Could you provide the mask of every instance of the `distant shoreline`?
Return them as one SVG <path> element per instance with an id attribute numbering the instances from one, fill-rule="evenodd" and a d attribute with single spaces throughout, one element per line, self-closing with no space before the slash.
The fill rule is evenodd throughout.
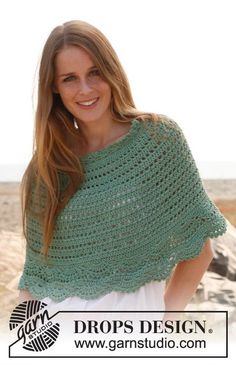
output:
<path id="1" fill-rule="evenodd" d="M 236 179 L 236 161 L 195 161 L 200 174 L 201 178 L 205 180 L 218 179 L 222 180 L 223 179 L 231 180 Z M 18 182 L 21 180 L 27 165 L 19 163 L 20 164 L 6 164 L 0 163 L 0 182 Z"/>
<path id="2" fill-rule="evenodd" d="M 233 200 L 231 199 L 236 199 L 236 179 L 202 179 L 203 185 L 211 199 L 228 199 Z M 0 180 L 0 195 L 7 195 L 18 194 L 20 185 L 20 181 L 15 181 L 1 182 Z"/>

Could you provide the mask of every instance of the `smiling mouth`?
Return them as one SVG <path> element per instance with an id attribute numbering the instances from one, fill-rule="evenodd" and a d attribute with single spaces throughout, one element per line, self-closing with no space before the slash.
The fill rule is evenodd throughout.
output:
<path id="1" fill-rule="evenodd" d="M 97 97 L 98 98 L 91 99 L 87 101 L 81 102 L 77 102 L 78 105 L 84 107 L 90 107 L 96 104 L 99 98 Z"/>

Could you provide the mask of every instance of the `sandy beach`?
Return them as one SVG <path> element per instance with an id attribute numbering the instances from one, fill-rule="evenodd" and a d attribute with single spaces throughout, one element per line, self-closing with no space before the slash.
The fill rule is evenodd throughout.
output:
<path id="1" fill-rule="evenodd" d="M 24 262 L 25 242 L 22 236 L 21 227 L 20 201 L 19 192 L 19 183 L 0 183 L 0 276 L 0 303 L 1 307 L 0 322 L 0 328 L 6 328 L 9 317 L 11 312 L 17 303 L 18 297 L 17 285 L 22 271 Z M 203 184 L 209 196 L 216 204 L 230 223 L 236 228 L 236 180 L 204 180 Z M 224 302 L 228 287 L 227 287 L 221 304 L 219 299 L 212 302 L 203 298 L 201 303 L 201 296 L 193 298 L 192 305 L 204 306 L 202 303 L 207 303 L 204 305 L 213 308 L 224 305 Z M 232 281 L 228 280 L 227 285 L 231 286 L 233 292 L 236 292 L 236 281 Z M 234 301 L 232 306 L 236 307 Z"/>
<path id="2" fill-rule="evenodd" d="M 19 193 L 19 183 L 13 182 L 2 182 L 0 185 L 0 231 L 5 230 L 3 231 L 20 232 L 21 230 L 20 200 Z M 219 205 L 223 214 L 228 211 L 231 215 L 231 219 L 226 213 L 226 218 L 236 227 L 236 179 L 227 179 L 225 180 L 203 180 L 203 184 L 210 198 L 215 202 L 217 206 Z"/>

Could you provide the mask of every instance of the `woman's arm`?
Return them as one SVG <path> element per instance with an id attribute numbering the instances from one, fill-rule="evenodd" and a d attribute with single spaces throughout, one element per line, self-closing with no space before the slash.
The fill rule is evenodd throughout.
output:
<path id="1" fill-rule="evenodd" d="M 189 302 L 194 294 L 203 275 L 207 269 L 213 257 L 213 253 L 210 239 L 205 242 L 205 243 L 200 255 L 193 259 L 182 261 L 177 264 L 175 269 L 167 285 L 165 293 L 165 299 L 166 311 L 177 310 L 183 311 L 185 307 Z M 177 313 L 166 313 L 163 320 L 169 319 L 173 319 L 177 317 Z"/>
<path id="2" fill-rule="evenodd" d="M 22 301 L 32 300 L 34 299 L 31 295 L 29 291 L 26 289 L 23 289 L 19 290 L 19 295 L 18 299 L 19 303 L 24 302 Z"/>

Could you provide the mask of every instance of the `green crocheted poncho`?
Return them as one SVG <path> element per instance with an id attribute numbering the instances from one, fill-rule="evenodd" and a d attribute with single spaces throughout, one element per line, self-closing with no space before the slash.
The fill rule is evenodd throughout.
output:
<path id="1" fill-rule="evenodd" d="M 93 152 L 81 158 L 86 175 L 86 179 L 58 216 L 52 242 L 47 261 L 40 252 L 42 245 L 42 233 L 39 223 L 32 218 L 28 218 L 27 229 L 29 241 L 26 250 L 26 258 L 23 272 L 17 289 L 28 289 L 36 299 L 49 298 L 59 301 L 71 296 L 78 296 L 85 299 L 92 299 L 113 291 L 129 292 L 134 291 L 149 281 L 166 279 L 177 262 L 190 259 L 199 255 L 206 240 L 221 235 L 226 231 L 227 225 L 225 220 L 208 196 L 202 184 L 197 167 L 182 131 L 176 122 L 165 116 L 160 116 L 159 122 L 134 120 L 128 133 L 123 138 L 99 151 Z"/>

